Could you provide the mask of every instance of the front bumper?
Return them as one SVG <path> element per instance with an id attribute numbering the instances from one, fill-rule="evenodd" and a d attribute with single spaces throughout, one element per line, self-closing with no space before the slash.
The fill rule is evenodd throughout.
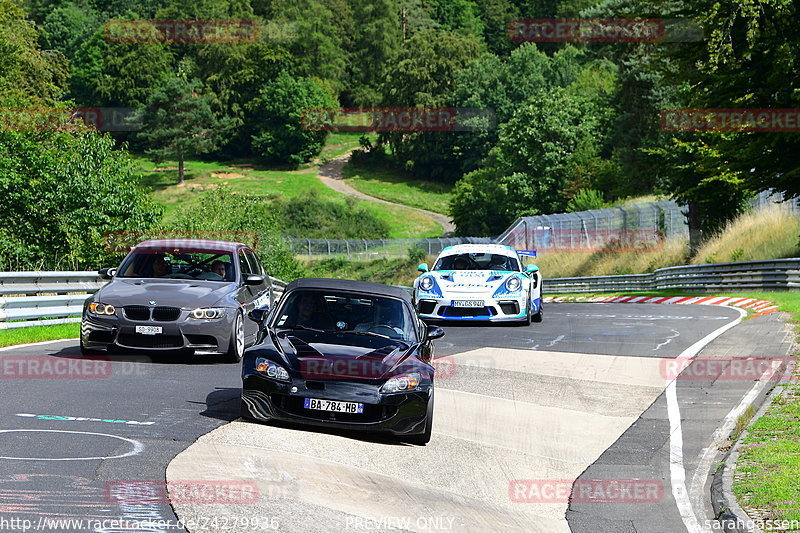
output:
<path id="1" fill-rule="evenodd" d="M 439 298 L 421 294 L 416 298 L 416 307 L 419 315 L 422 319 L 449 321 L 487 321 L 496 322 L 525 320 L 526 315 L 527 296 L 523 295 L 514 297 L 506 296 L 498 298 L 487 297 L 475 294 L 449 295 Z M 452 305 L 454 300 L 483 300 L 483 307 L 456 307 Z M 539 305 L 536 299 L 531 305 L 533 313 L 537 312 L 538 308 L 534 309 L 534 305 Z"/>
<path id="2" fill-rule="evenodd" d="M 98 317 L 85 313 L 81 323 L 81 342 L 85 348 L 95 350 L 131 350 L 164 351 L 190 350 L 199 355 L 219 355 L 227 352 L 229 346 L 232 329 L 232 312 L 221 318 L 210 320 L 199 320 L 188 317 L 188 311 L 182 311 L 177 319 L 172 321 L 132 320 L 126 318 L 122 310 L 117 308 L 117 314 L 109 317 Z M 136 332 L 136 326 L 161 326 L 162 334 L 148 335 Z"/>
<path id="3" fill-rule="evenodd" d="M 314 381 L 295 378 L 289 383 L 277 382 L 256 373 L 244 375 L 242 393 L 242 415 L 257 420 L 265 421 L 276 420 L 300 423 L 315 426 L 350 430 L 384 432 L 399 435 L 419 434 L 424 432 L 431 386 L 406 393 L 382 394 L 378 392 L 380 384 L 329 380 Z M 359 414 L 334 413 L 303 408 L 304 398 L 313 398 L 364 403 L 364 412 Z"/>

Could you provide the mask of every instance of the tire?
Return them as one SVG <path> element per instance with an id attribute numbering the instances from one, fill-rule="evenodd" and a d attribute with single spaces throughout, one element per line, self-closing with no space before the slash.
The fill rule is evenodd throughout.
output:
<path id="1" fill-rule="evenodd" d="M 425 445 L 431 440 L 433 421 L 433 413 L 434 395 L 432 390 L 431 396 L 428 403 L 426 416 L 425 429 L 423 433 L 419 434 L 405 436 L 403 440 L 410 444 L 421 446 Z"/>
<path id="2" fill-rule="evenodd" d="M 541 323 L 543 319 L 543 308 L 541 303 L 540 301 L 539 310 L 537 313 L 533 314 L 532 321 L 536 323 Z"/>
<path id="3" fill-rule="evenodd" d="M 532 321 L 532 319 L 530 307 L 530 295 L 526 306 L 526 317 L 522 320 L 519 323 L 520 326 L 530 326 Z"/>
<path id="4" fill-rule="evenodd" d="M 233 322 L 228 350 L 226 354 L 222 357 L 222 361 L 226 363 L 241 363 L 245 345 L 244 328 L 242 313 L 238 312 L 236 317 Z"/>

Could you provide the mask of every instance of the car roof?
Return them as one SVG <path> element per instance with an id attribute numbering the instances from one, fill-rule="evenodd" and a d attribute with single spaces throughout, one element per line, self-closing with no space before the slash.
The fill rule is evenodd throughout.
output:
<path id="1" fill-rule="evenodd" d="M 201 239 L 154 239 L 144 241 L 136 245 L 131 251 L 175 250 L 179 250 L 187 252 L 191 251 L 200 253 L 205 252 L 236 252 L 240 249 L 250 247 L 242 243 Z"/>
<path id="2" fill-rule="evenodd" d="M 517 253 L 516 249 L 505 245 L 495 244 L 459 244 L 444 248 L 440 254 L 440 257 L 459 254 L 470 253 L 475 253 L 496 254 L 517 257 Z"/>
<path id="3" fill-rule="evenodd" d="M 321 278 L 302 278 L 293 281 L 286 286 L 286 293 L 295 289 L 321 289 L 356 292 L 370 295 L 383 296 L 387 296 L 401 299 L 409 305 L 413 307 L 411 301 L 411 294 L 409 290 L 404 288 L 369 282 L 339 279 Z"/>

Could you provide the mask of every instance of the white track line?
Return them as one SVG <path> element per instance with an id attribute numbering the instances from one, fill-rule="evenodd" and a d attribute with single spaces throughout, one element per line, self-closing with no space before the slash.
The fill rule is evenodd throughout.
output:
<path id="1" fill-rule="evenodd" d="M 743 397 L 739 404 L 731 410 L 725 418 L 723 424 L 713 433 L 711 445 L 701 451 L 700 460 L 691 481 L 690 490 L 690 496 L 695 509 L 703 509 L 704 496 L 703 492 L 706 479 L 711 468 L 713 461 L 719 450 L 719 446 L 729 437 L 735 426 L 738 419 L 755 399 L 781 365 L 781 361 L 772 361 L 771 368 L 765 371 L 749 391 Z M 702 531 L 712 531 L 706 527 Z"/>
<path id="2" fill-rule="evenodd" d="M 686 487 L 686 476 L 683 458 L 683 442 L 680 410 L 677 396 L 676 377 L 669 382 L 666 391 L 666 395 L 668 415 L 670 426 L 670 471 L 672 491 L 678 510 L 687 529 L 691 533 L 705 533 L 698 520 L 691 499 Z M 676 360 L 687 363 L 712 341 L 728 330 L 739 324 L 746 315 L 746 311 L 738 308 L 732 308 L 739 312 L 740 316 L 735 320 L 719 328 L 698 341 L 682 352 Z"/>

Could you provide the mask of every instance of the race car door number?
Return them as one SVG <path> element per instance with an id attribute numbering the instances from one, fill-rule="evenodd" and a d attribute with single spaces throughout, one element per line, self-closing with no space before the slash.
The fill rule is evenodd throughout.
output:
<path id="1" fill-rule="evenodd" d="M 161 326 L 144 326 L 138 325 L 134 327 L 137 334 L 138 333 L 148 335 L 152 335 L 161 334 L 163 330 Z"/>
<path id="2" fill-rule="evenodd" d="M 481 300 L 452 300 L 452 307 L 483 307 L 485 303 Z"/>
<path id="3" fill-rule="evenodd" d="M 363 404 L 361 403 L 324 400 L 320 399 L 304 398 L 304 407 L 310 409 L 353 414 L 363 414 Z"/>

